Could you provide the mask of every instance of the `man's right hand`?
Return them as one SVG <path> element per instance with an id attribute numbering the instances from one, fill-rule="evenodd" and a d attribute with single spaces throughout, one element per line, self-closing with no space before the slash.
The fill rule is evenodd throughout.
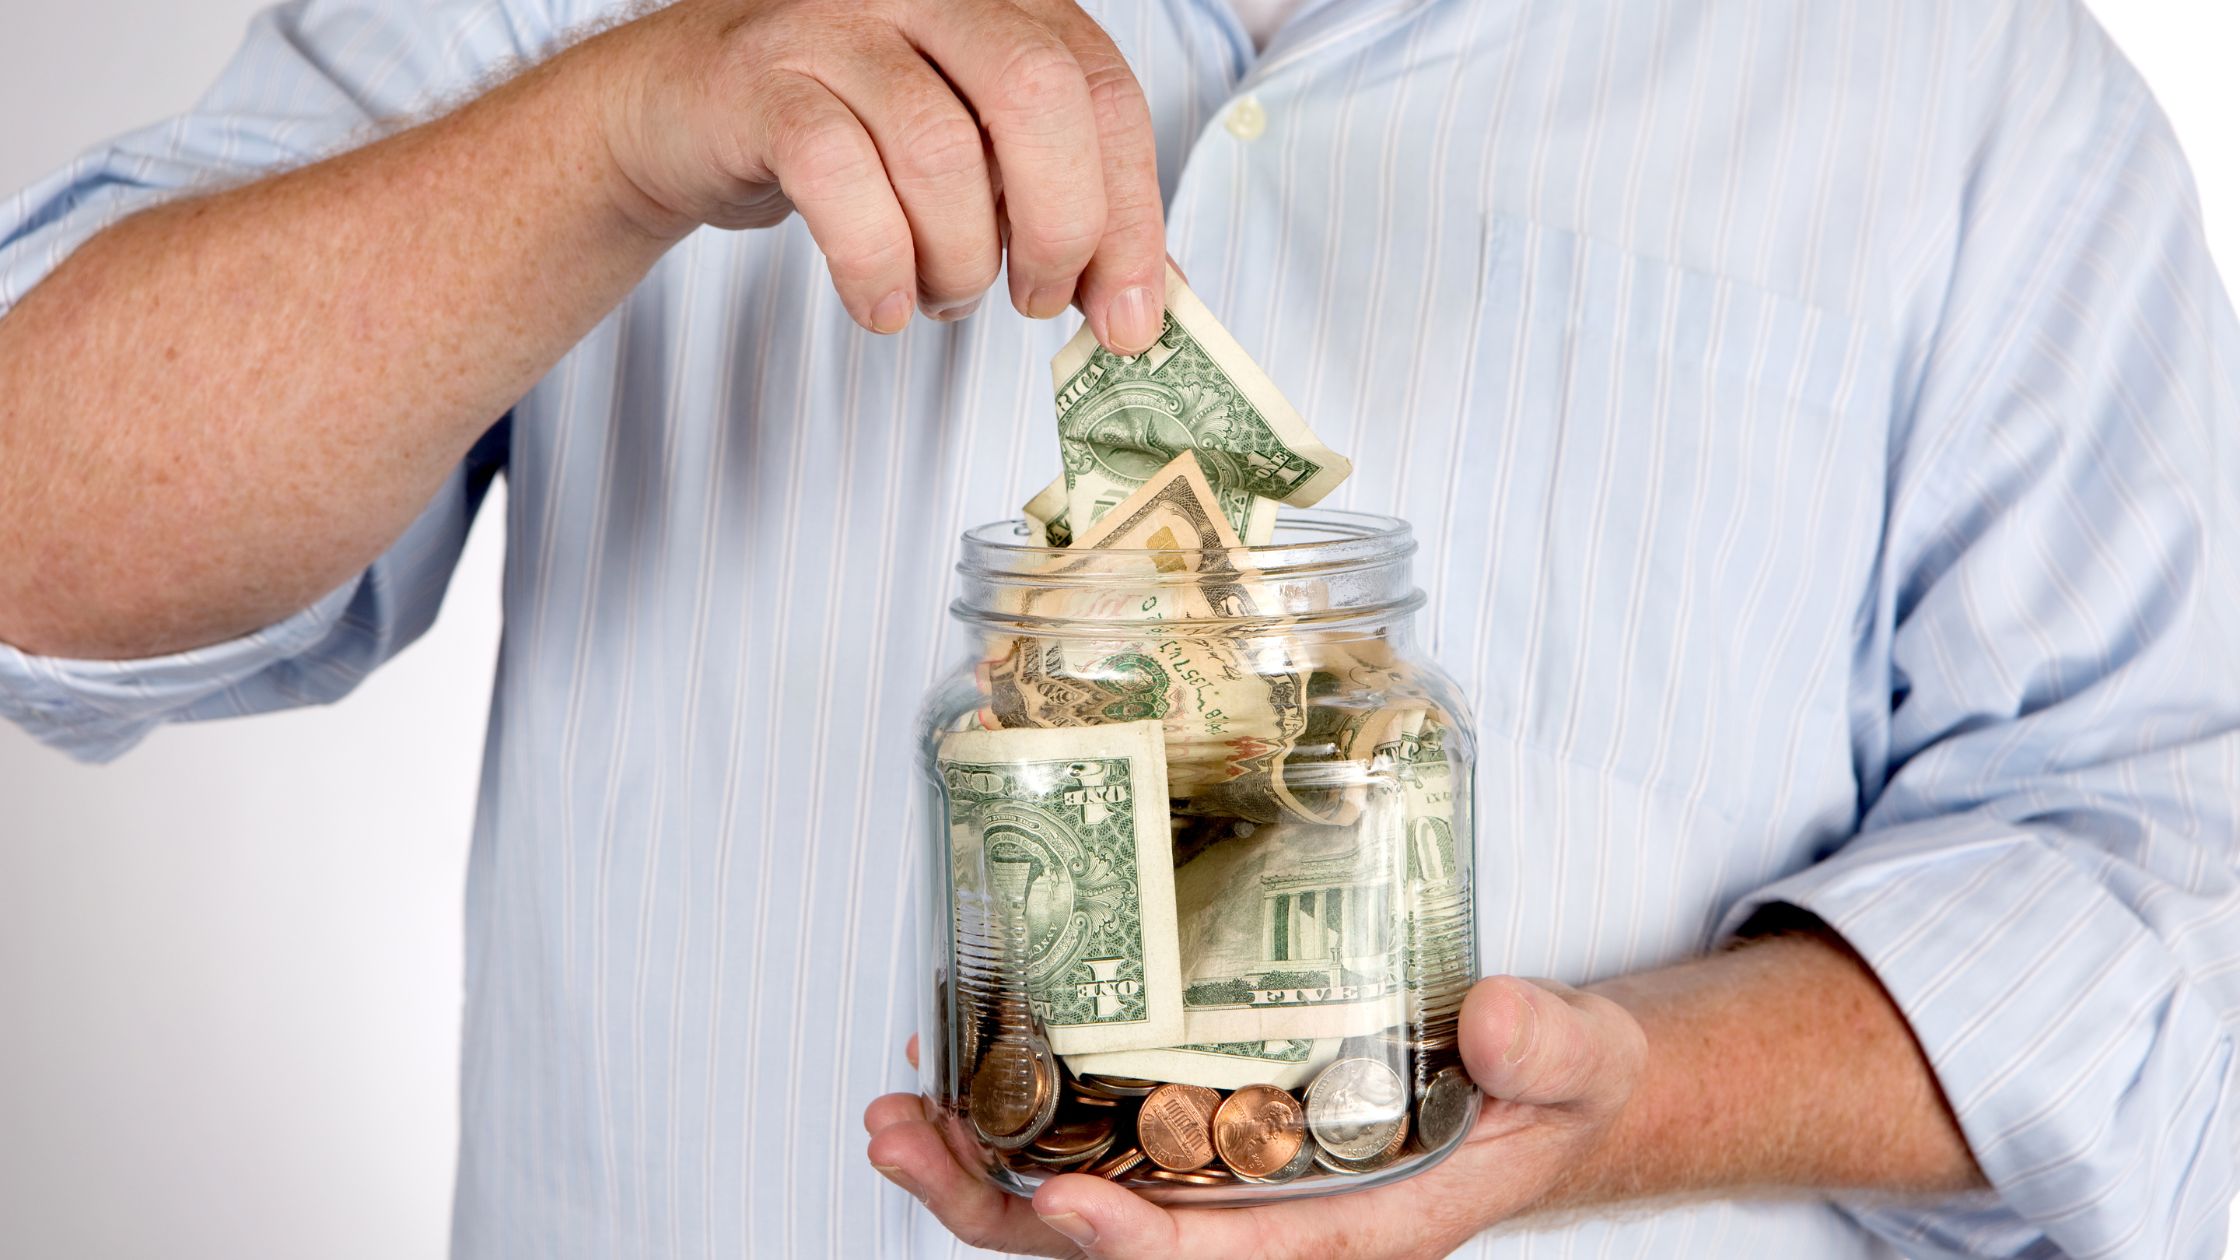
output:
<path id="1" fill-rule="evenodd" d="M 590 39 L 440 117 L 319 161 L 157 205 L 94 235 L 0 320 L 0 643 L 49 656 L 143 658 L 224 641 L 287 618 L 366 569 L 420 514 L 474 442 L 696 226 L 763 227 L 798 209 L 826 256 L 845 307 L 867 328 L 897 331 L 915 302 L 949 319 L 965 315 L 1007 260 L 1014 305 L 1043 318 L 1077 303 L 1109 349 L 1140 352 L 1157 336 L 1163 293 L 1162 211 L 1147 104 L 1119 52 L 1072 0 L 684 0 Z"/>
<path id="2" fill-rule="evenodd" d="M 970 314 L 1008 256 L 1010 300 L 1026 316 L 1047 319 L 1077 301 L 1101 341 L 1124 354 L 1146 349 L 1159 331 L 1164 253 L 1161 203 L 1148 104 L 1111 39 L 1070 0 L 685 0 L 592 41 L 611 72 L 600 78 L 601 120 L 629 214 L 652 234 L 678 237 L 701 223 L 730 228 L 768 227 L 796 210 L 827 257 L 838 294 L 857 323 L 885 334 L 902 329 L 914 304 L 940 320 Z"/>

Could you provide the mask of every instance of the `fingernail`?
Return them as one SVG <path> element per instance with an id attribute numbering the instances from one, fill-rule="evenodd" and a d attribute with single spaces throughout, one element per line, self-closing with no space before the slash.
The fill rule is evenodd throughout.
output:
<path id="1" fill-rule="evenodd" d="M 1514 1025 L 1510 1042 L 1503 1055 L 1503 1062 L 1512 1066 L 1521 1063 L 1529 1049 L 1536 1030 L 1537 1008 L 1521 994 L 1511 989 L 1509 995 L 1512 1001 L 1522 1008 L 1522 1013 Z"/>
<path id="2" fill-rule="evenodd" d="M 1031 318 L 1044 319 L 1055 317 L 1064 311 L 1071 302 L 1074 286 L 1069 283 L 1048 285 L 1032 290 L 1028 296 L 1025 313 Z"/>
<path id="3" fill-rule="evenodd" d="M 913 305 L 912 297 L 906 292 L 898 290 L 884 298 L 874 307 L 870 317 L 873 330 L 883 334 L 891 334 L 899 331 L 907 324 Z"/>
<path id="4" fill-rule="evenodd" d="M 941 322 L 956 322 L 967 318 L 978 311 L 982 305 L 983 297 L 975 297 L 967 302 L 940 307 L 927 308 L 927 314 L 931 319 Z"/>
<path id="5" fill-rule="evenodd" d="M 1113 347 L 1127 353 L 1139 353 L 1149 347 L 1159 334 L 1161 322 L 1159 305 L 1148 287 L 1136 286 L 1125 290 L 1115 297 L 1107 311 L 1107 331 Z"/>
<path id="6" fill-rule="evenodd" d="M 928 1200 L 925 1193 L 900 1167 L 874 1164 L 875 1170 L 923 1204 Z"/>
<path id="7" fill-rule="evenodd" d="M 1079 1246 L 1086 1247 L 1094 1243 L 1097 1236 L 1094 1227 L 1081 1215 L 1071 1212 L 1046 1215 L 1038 1214 L 1043 1222 Z"/>

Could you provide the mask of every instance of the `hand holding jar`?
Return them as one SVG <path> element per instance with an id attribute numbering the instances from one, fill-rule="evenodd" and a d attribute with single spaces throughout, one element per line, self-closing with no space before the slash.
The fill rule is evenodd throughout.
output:
<path id="1" fill-rule="evenodd" d="M 996 1189 L 957 1161 L 917 1095 L 888 1094 L 866 1112 L 874 1164 L 924 1202 L 958 1236 L 972 1245 L 1031 1254 L 1092 1256 L 1107 1260 L 1160 1257 L 1256 1255 L 1278 1260 L 1340 1260 L 1445 1254 L 1487 1226 L 1559 1200 L 1606 1197 L 1608 1190 L 1578 1184 L 1597 1165 L 1642 1072 L 1646 1045 L 1640 1025 L 1618 1003 L 1557 984 L 1501 978 L 1479 982 L 1460 1011 L 1460 1046 L 1472 1094 L 1482 1090 L 1490 1100 L 1449 1159 L 1413 1178 L 1355 1195 L 1229 1210 L 1160 1206 L 1091 1175 L 1060 1175 L 1042 1184 L 1030 1203 Z"/>

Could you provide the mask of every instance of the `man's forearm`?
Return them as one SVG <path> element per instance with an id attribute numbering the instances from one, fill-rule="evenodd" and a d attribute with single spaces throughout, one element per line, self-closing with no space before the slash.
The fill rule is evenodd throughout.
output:
<path id="1" fill-rule="evenodd" d="M 640 279 L 673 238 L 629 202 L 630 187 L 615 176 L 592 104 L 610 73 L 596 41 L 502 86 L 451 115 L 327 161 L 239 188 L 180 200 L 137 215 L 92 239 L 0 322 L 0 640 L 40 653 L 86 656 L 141 656 L 221 640 L 293 613 L 370 562 L 409 524 L 474 440 Z"/>
<path id="2" fill-rule="evenodd" d="M 1825 928 L 1816 926 L 1761 938 L 1707 958 L 1590 987 L 1632 1011 L 1648 1035 L 1648 1053 L 1642 1080 L 1605 1141 L 1539 1205 L 1541 1210 L 1574 1209 L 1661 1196 L 1752 1191 L 1852 1190 L 1900 1196 L 1964 1192 L 1986 1185 L 1927 1063 L 1902 1016 L 1867 967 Z"/>

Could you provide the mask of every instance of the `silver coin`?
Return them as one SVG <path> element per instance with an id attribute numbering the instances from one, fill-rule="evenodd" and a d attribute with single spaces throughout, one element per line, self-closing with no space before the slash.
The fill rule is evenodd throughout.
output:
<path id="1" fill-rule="evenodd" d="M 1371 1058 L 1345 1058 L 1325 1069 L 1308 1088 L 1306 1101 L 1309 1128 L 1320 1148 L 1341 1161 L 1359 1161 L 1374 1158 L 1392 1145 L 1395 1134 L 1403 1132 L 1408 1120 L 1407 1091 L 1397 1073 L 1387 1064 Z"/>
<path id="2" fill-rule="evenodd" d="M 1315 1166 L 1327 1172 L 1350 1176 L 1364 1175 L 1382 1170 L 1396 1161 L 1405 1142 L 1405 1127 L 1397 1134 L 1401 1139 L 1390 1146 L 1384 1151 L 1367 1159 L 1358 1161 L 1338 1159 L 1318 1147 L 1315 1151 L 1314 1162 Z"/>
<path id="3" fill-rule="evenodd" d="M 1396 1162 L 1406 1146 L 1411 1127 L 1405 1115 L 1394 1129 L 1386 1146 L 1368 1157 L 1358 1160 L 1339 1158 L 1320 1148 L 1316 1147 L 1315 1164 L 1327 1171 L 1347 1175 L 1361 1175 L 1378 1171 Z"/>
<path id="4" fill-rule="evenodd" d="M 1280 1184 L 1296 1180 L 1314 1166 L 1320 1148 L 1314 1141 L 1304 1141 L 1292 1158 L 1286 1165 L 1264 1177 L 1252 1177 L 1236 1172 L 1238 1180 L 1260 1184 Z"/>
<path id="5" fill-rule="evenodd" d="M 1415 1136 L 1418 1143 L 1425 1151 L 1437 1151 L 1461 1136 L 1474 1114 L 1478 1091 L 1463 1068 L 1451 1065 L 1436 1072 L 1423 1090 L 1416 1106 Z"/>

